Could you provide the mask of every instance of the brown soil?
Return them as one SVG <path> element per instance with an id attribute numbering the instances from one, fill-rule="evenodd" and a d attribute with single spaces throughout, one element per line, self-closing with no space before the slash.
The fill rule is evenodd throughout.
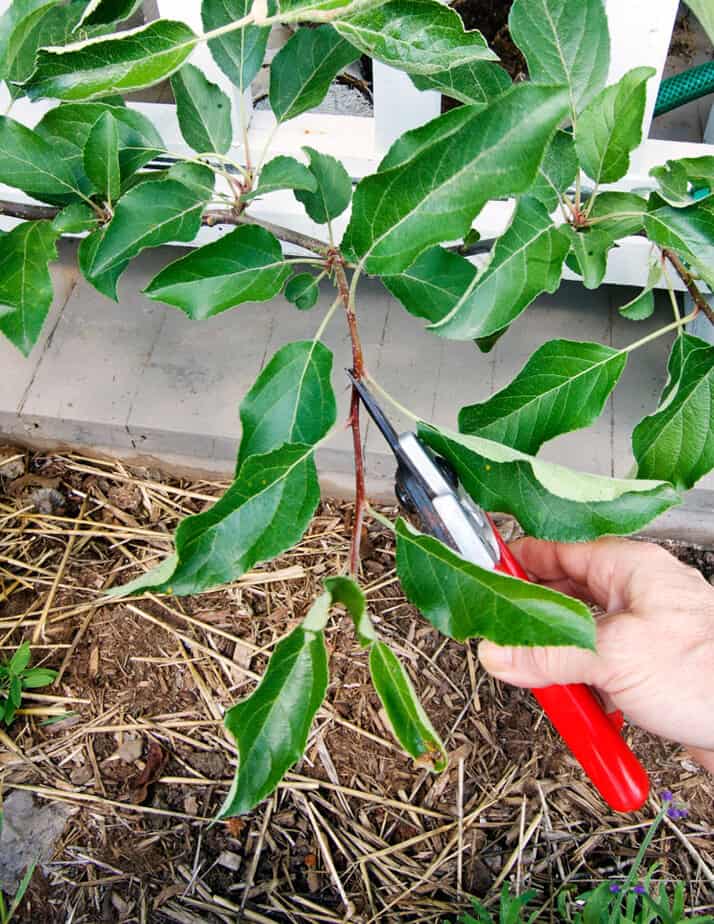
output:
<path id="1" fill-rule="evenodd" d="M 370 525 L 363 564 L 363 583 L 378 630 L 399 651 L 449 752 L 451 768 L 439 777 L 415 767 L 394 743 L 370 685 L 366 662 L 346 618 L 337 618 L 327 632 L 331 678 L 327 701 L 318 717 L 304 759 L 272 798 L 244 819 L 210 826 L 234 770 L 234 748 L 223 735 L 223 710 L 252 689 L 274 643 L 300 619 L 320 589 L 322 577 L 342 570 L 347 552 L 351 506 L 326 500 L 298 548 L 228 588 L 191 598 L 142 598 L 102 605 L 102 593 L 164 556 L 179 516 L 202 509 L 220 489 L 214 484 L 178 482 L 152 472 L 129 472 L 119 463 L 19 453 L 24 471 L 51 480 L 60 496 L 48 513 L 34 508 L 47 484 L 29 478 L 16 492 L 8 481 L 0 498 L 0 624 L 5 654 L 33 631 L 46 608 L 46 636 L 34 650 L 33 662 L 65 669 L 57 686 L 26 702 L 33 712 L 17 718 L 0 759 L 3 790 L 26 785 L 42 799 L 64 799 L 78 806 L 52 863 L 36 873 L 19 919 L 30 922 L 176 922 L 192 924 L 236 921 L 243 901 L 246 921 L 346 921 L 346 901 L 356 922 L 436 922 L 454 920 L 468 893 L 493 897 L 504 878 L 515 886 L 534 889 L 547 917 L 554 892 L 564 881 L 581 891 L 628 868 L 654 807 L 624 818 L 611 813 L 596 797 L 527 692 L 496 685 L 478 666 L 475 647 L 444 640 L 405 602 L 395 578 L 392 534 Z M 689 818 L 659 831 L 646 859 L 663 861 L 657 876 L 685 880 L 689 907 L 711 907 L 712 898 L 696 857 L 713 867 L 714 782 L 699 772 L 682 750 L 631 728 L 627 737 L 650 770 L 654 791 L 669 787 L 689 808 Z M 712 576 L 714 553 L 675 549 Z M 54 703 L 40 697 L 48 692 L 68 699 Z"/>
<path id="2" fill-rule="evenodd" d="M 455 0 L 450 5 L 458 12 L 467 29 L 480 29 L 488 44 L 500 57 L 501 63 L 515 81 L 527 77 L 527 69 L 524 57 L 512 40 L 508 28 L 508 17 L 514 0 Z"/>

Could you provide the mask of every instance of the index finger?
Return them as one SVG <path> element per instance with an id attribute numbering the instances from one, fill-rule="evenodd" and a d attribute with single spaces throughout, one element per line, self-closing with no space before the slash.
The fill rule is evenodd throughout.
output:
<path id="1" fill-rule="evenodd" d="M 517 541 L 510 546 L 513 553 L 527 571 L 539 581 L 567 586 L 567 582 L 585 590 L 590 598 L 609 613 L 627 609 L 640 583 L 651 579 L 653 569 L 661 568 L 664 563 L 679 568 L 679 562 L 658 546 L 648 543 L 609 537 L 586 543 L 557 543 L 528 537 Z"/>

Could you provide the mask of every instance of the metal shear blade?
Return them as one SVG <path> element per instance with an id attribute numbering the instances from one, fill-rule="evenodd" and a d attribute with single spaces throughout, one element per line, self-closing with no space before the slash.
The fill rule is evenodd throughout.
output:
<path id="1" fill-rule="evenodd" d="M 493 568 L 500 558 L 500 550 L 488 517 L 461 489 L 456 474 L 446 461 L 435 455 L 413 431 L 398 435 L 377 401 L 363 381 L 357 379 L 352 370 L 347 370 L 347 375 L 370 415 L 384 436 L 397 460 L 396 493 L 401 505 L 408 511 L 417 515 L 424 530 L 469 560 L 484 567 Z"/>

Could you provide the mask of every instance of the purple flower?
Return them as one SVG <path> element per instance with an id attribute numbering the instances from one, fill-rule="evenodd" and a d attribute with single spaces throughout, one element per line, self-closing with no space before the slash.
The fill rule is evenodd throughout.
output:
<path id="1" fill-rule="evenodd" d="M 669 790 L 665 790 L 661 792 L 661 799 L 666 802 L 673 802 L 673 793 Z"/>
<path id="2" fill-rule="evenodd" d="M 620 892 L 621 888 L 619 884 L 615 883 L 611 883 L 609 889 L 610 893 L 616 894 Z"/>
<path id="3" fill-rule="evenodd" d="M 687 817 L 688 813 L 685 808 L 672 807 L 667 810 L 667 814 L 670 819 L 674 820 L 678 820 Z"/>
<path id="4" fill-rule="evenodd" d="M 644 886 L 640 884 L 637 885 L 633 887 L 633 892 L 636 894 L 641 895 L 645 894 L 646 890 Z"/>

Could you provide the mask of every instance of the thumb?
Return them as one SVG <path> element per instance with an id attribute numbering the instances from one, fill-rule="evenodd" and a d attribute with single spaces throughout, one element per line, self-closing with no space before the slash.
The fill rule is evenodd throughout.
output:
<path id="1" fill-rule="evenodd" d="M 535 688 L 556 684 L 583 683 L 596 686 L 603 673 L 601 660 L 595 652 L 575 647 L 543 647 L 537 648 L 500 646 L 483 639 L 479 644 L 478 656 L 481 663 L 488 672 L 498 679 L 517 686 Z"/>

